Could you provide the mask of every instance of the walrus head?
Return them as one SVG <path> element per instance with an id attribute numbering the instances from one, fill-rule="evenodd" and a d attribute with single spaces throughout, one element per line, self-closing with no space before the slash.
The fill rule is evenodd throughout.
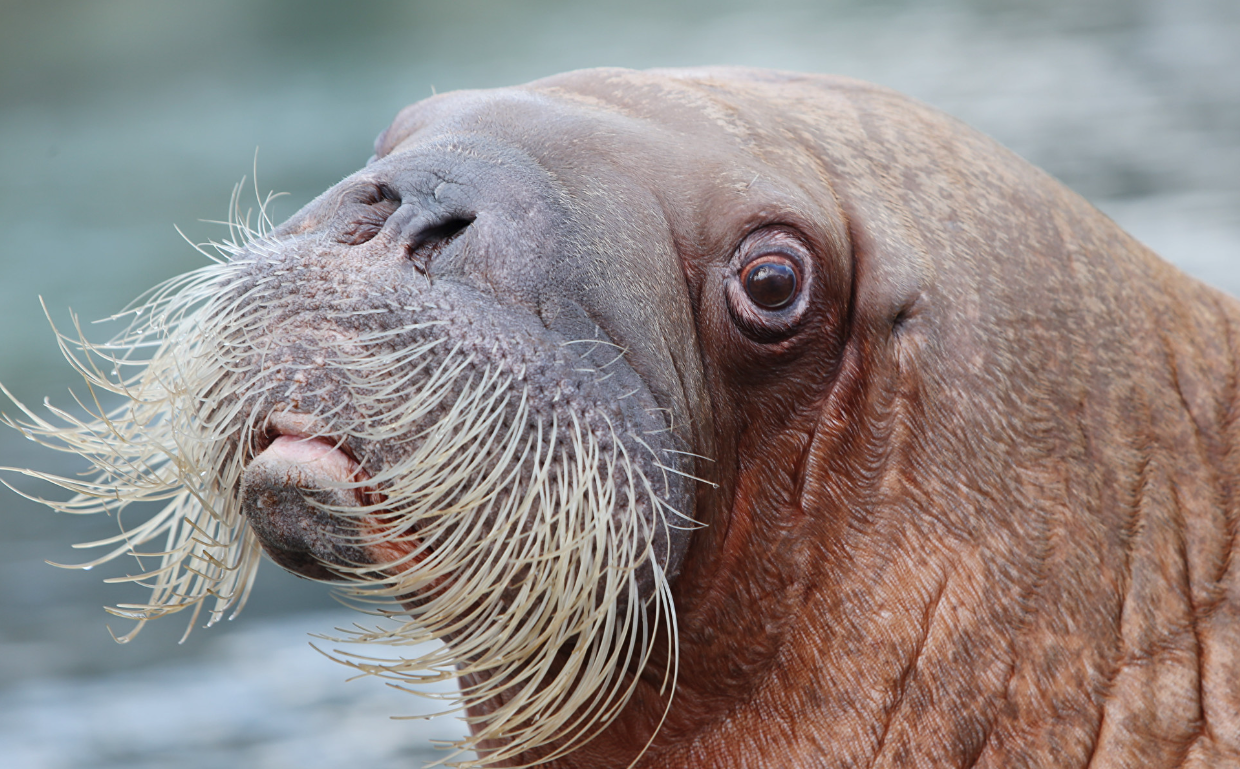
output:
<path id="1" fill-rule="evenodd" d="M 219 262 L 153 293 L 124 337 L 74 360 L 93 385 L 123 394 L 127 405 L 95 422 L 56 427 L 30 413 L 21 430 L 93 460 L 95 480 L 56 479 L 80 494 L 62 509 L 114 512 L 138 500 L 168 500 L 163 512 L 116 538 L 111 556 L 162 540 L 150 603 L 115 610 L 141 620 L 190 607 L 218 616 L 242 604 L 261 550 L 298 575 L 334 582 L 398 622 L 355 638 L 401 644 L 440 638 L 444 649 L 409 661 L 347 660 L 364 671 L 411 681 L 458 676 L 480 764 L 790 765 L 829 757 L 841 764 L 1068 765 L 1119 739 L 1130 756 L 1150 756 L 1206 722 L 1200 704 L 1225 681 L 1228 662 L 1215 640 L 1240 627 L 1240 613 L 1224 597 L 1235 519 L 1233 483 L 1240 476 L 1234 380 L 1240 310 L 1167 267 L 1053 180 L 956 122 L 885 90 L 843 79 L 729 70 L 638 73 L 604 70 L 564 75 L 510 90 L 440 95 L 404 110 L 378 140 L 373 159 L 280 226 L 239 227 Z M 1186 659 L 1158 649 L 1210 656 L 1189 682 Z M 1144 706 L 1149 691 L 1184 697 L 1171 708 Z M 1158 623 L 1181 627 L 1211 600 L 1191 639 Z M 1178 547 L 1147 532 L 1179 531 Z M 103 373 L 136 364 L 132 377 Z"/>

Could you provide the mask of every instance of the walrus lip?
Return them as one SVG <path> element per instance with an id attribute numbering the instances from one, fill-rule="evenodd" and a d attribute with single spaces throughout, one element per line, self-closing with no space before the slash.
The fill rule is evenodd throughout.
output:
<path id="1" fill-rule="evenodd" d="M 277 564 L 309 579 L 340 580 L 343 572 L 356 572 L 359 568 L 396 562 L 418 544 L 403 536 L 398 543 L 382 539 L 384 495 L 364 484 L 370 476 L 340 439 L 332 438 L 312 416 L 280 411 L 268 417 L 262 443 L 245 468 L 241 489 L 242 511 L 266 552 Z M 337 511 L 361 509 L 367 511 L 343 515 Z"/>
<path id="2" fill-rule="evenodd" d="M 342 440 L 332 436 L 326 425 L 314 416 L 290 411 L 278 411 L 269 415 L 265 423 L 265 430 L 261 435 L 259 449 L 247 464 L 247 471 L 256 464 L 270 464 L 289 473 L 295 468 L 308 480 L 321 482 L 300 485 L 304 489 L 333 489 L 342 493 L 342 497 L 352 497 L 351 504 L 362 506 L 379 502 L 374 491 L 365 487 L 341 488 L 343 484 L 363 482 L 370 477 Z"/>
<path id="3" fill-rule="evenodd" d="M 333 448 L 347 452 L 342 441 L 331 439 L 332 431 L 321 419 L 309 414 L 283 410 L 277 410 L 269 414 L 263 424 L 263 428 L 258 437 L 258 449 L 251 461 L 272 445 L 279 437 L 286 436 L 327 441 L 332 441 Z M 360 463 L 350 456 L 355 465 Z"/>

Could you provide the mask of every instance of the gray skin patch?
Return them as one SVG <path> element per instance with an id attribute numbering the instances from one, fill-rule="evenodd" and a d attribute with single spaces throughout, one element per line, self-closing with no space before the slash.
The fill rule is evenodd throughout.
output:
<path id="1" fill-rule="evenodd" d="M 282 566 L 307 578 L 330 579 L 336 567 L 358 567 L 377 560 L 359 544 L 354 520 L 330 514 L 332 506 L 357 505 L 353 489 L 315 489 L 313 483 L 268 472 L 261 453 L 275 435 L 266 427 L 274 413 L 321 415 L 322 437 L 335 442 L 371 476 L 381 478 L 416 449 L 419 432 L 442 419 L 450 403 L 394 430 L 392 414 L 413 406 L 406 398 L 445 366 L 455 366 L 458 384 L 500 377 L 511 395 L 510 410 L 523 402 L 531 424 L 557 425 L 541 437 L 544 450 L 572 442 L 570 428 L 592 434 L 601 453 L 629 457 L 645 482 L 621 483 L 615 502 L 618 515 L 639 514 L 654 560 L 667 578 L 674 578 L 687 547 L 691 509 L 693 465 L 688 459 L 687 411 L 673 362 L 657 327 L 633 326 L 633 308 L 679 282 L 638 267 L 649 260 L 649 242 L 629 263 L 602 260 L 603 249 L 615 249 L 616 232 L 599 231 L 595 213 L 576 210 L 550 174 L 525 153 L 492 139 L 431 143 L 378 161 L 332 188 L 237 260 L 249 265 L 231 289 L 238 304 L 261 304 L 261 327 L 246 330 L 245 343 L 254 347 L 248 381 L 220 403 L 220 411 L 240 407 L 236 419 L 253 427 L 237 448 L 250 456 L 242 509 L 265 549 Z M 366 385 L 368 394 L 380 391 L 383 380 L 404 383 L 384 393 L 357 397 L 358 360 L 398 361 Z M 648 598 L 656 583 L 647 563 L 638 573 L 642 597 Z M 403 351 L 426 348 L 416 359 L 401 361 Z M 368 492 L 383 495 L 382 482 Z"/>

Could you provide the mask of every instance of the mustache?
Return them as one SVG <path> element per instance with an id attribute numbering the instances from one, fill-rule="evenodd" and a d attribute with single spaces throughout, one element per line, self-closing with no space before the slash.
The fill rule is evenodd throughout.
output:
<path id="1" fill-rule="evenodd" d="M 321 637 L 330 642 L 411 647 L 434 639 L 445 644 L 408 658 L 385 659 L 349 652 L 324 652 L 336 661 L 419 694 L 418 685 L 460 678 L 450 709 L 481 708 L 486 714 L 470 717 L 473 734 L 452 745 L 455 757 L 503 737 L 505 743 L 459 765 L 481 765 L 511 759 L 532 748 L 550 745 L 546 760 L 570 752 L 610 724 L 630 697 L 660 635 L 669 643 L 661 688 L 675 689 L 677 631 L 670 586 L 652 546 L 656 529 L 694 525 L 666 501 L 670 468 L 639 432 L 600 413 L 588 419 L 566 399 L 546 399 L 520 363 L 506 363 L 452 339 L 438 319 L 401 323 L 375 330 L 341 332 L 339 323 L 377 311 L 345 307 L 321 318 L 328 331 L 289 330 L 280 272 L 258 269 L 281 245 L 269 238 L 264 212 L 257 230 L 230 218 L 234 234 L 208 266 L 161 284 L 120 315 L 130 319 L 125 331 L 103 344 L 90 343 L 75 317 L 71 334 L 55 330 L 61 351 L 87 384 L 77 413 L 47 405 L 47 418 L 10 397 L 24 416 L 2 420 L 44 446 L 85 457 L 92 469 L 79 478 L 15 470 L 73 492 L 69 501 L 35 500 L 63 513 L 116 515 L 121 533 L 79 546 L 105 549 L 101 557 L 70 567 L 87 569 L 124 555 L 135 555 L 141 572 L 111 581 L 138 583 L 151 591 L 146 603 L 109 606 L 108 612 L 138 623 L 117 641 L 128 642 L 152 619 L 188 610 L 186 636 L 204 615 L 208 626 L 243 609 L 263 550 L 242 512 L 241 480 L 274 412 L 301 402 L 326 441 L 357 446 L 383 445 L 385 461 L 360 456 L 367 477 L 333 484 L 356 493 L 358 505 L 328 504 L 307 493 L 306 504 L 356 524 L 353 544 L 396 556 L 377 562 L 333 567 L 344 600 L 380 621 Z M 314 356 L 291 361 L 281 352 L 313 344 Z M 110 396 L 122 402 L 109 410 L 102 405 Z"/>

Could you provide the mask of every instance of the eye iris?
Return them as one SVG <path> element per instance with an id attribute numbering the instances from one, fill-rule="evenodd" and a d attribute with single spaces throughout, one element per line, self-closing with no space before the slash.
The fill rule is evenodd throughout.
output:
<path id="1" fill-rule="evenodd" d="M 780 308 L 788 304 L 794 296 L 797 288 L 797 273 L 789 264 L 774 261 L 761 263 L 747 271 L 744 283 L 745 290 L 751 300 L 760 307 L 772 310 Z"/>

